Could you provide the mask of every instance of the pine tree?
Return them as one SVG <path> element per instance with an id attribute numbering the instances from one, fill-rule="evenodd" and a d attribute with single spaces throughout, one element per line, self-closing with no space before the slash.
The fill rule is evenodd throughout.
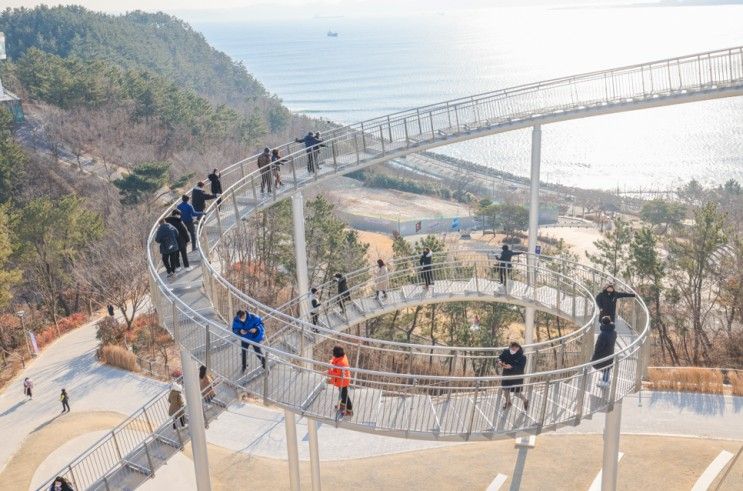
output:
<path id="1" fill-rule="evenodd" d="M 612 230 L 609 233 L 605 234 L 605 238 L 595 241 L 594 245 L 597 249 L 597 254 L 592 254 L 585 252 L 587 257 L 596 267 L 609 274 L 616 277 L 621 273 L 625 277 L 627 274 L 627 264 L 629 245 L 633 236 L 633 232 L 629 224 L 620 217 L 614 218 Z"/>

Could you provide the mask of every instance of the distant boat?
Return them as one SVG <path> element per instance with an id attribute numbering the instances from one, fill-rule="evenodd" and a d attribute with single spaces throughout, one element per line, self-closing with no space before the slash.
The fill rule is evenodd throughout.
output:
<path id="1" fill-rule="evenodd" d="M 330 37 L 338 37 L 338 33 L 330 30 L 327 32 L 327 36 Z"/>

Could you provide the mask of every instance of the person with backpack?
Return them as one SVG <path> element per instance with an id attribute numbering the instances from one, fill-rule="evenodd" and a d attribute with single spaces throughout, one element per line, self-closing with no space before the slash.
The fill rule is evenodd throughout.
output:
<path id="1" fill-rule="evenodd" d="M 70 412 L 69 399 L 68 395 L 65 389 L 63 387 L 61 390 L 60 399 L 63 408 L 61 413 Z"/>
<path id="2" fill-rule="evenodd" d="M 387 291 L 389 288 L 389 271 L 386 265 L 382 259 L 377 259 L 377 267 L 375 273 L 375 277 L 376 299 L 379 300 L 380 292 L 385 300 L 387 297 Z"/>
<path id="3" fill-rule="evenodd" d="M 419 260 L 419 264 L 421 268 L 421 275 L 424 282 L 424 288 L 427 290 L 434 283 L 433 279 L 432 262 L 432 252 L 430 248 L 427 247 L 423 249 L 421 256 Z"/>
<path id="4" fill-rule="evenodd" d="M 164 266 L 165 266 L 168 278 L 172 277 L 175 273 L 176 263 L 180 249 L 177 229 L 163 219 L 161 219 L 160 224 L 156 232 L 155 241 L 159 244 L 159 248 Z"/>
<path id="5" fill-rule="evenodd" d="M 352 402 L 348 394 L 348 390 L 351 380 L 350 370 L 349 369 L 350 365 L 346 356 L 343 348 L 339 346 L 335 346 L 332 351 L 332 358 L 329 363 L 333 366 L 328 371 L 328 382 L 339 389 L 340 393 L 340 402 L 335 408 L 345 416 L 353 416 L 353 407 Z"/>
<path id="6" fill-rule="evenodd" d="M 26 377 L 23 382 L 23 390 L 24 394 L 27 398 L 27 400 L 32 400 L 33 396 L 32 393 L 33 387 L 33 383 L 29 377 Z"/>
<path id="7" fill-rule="evenodd" d="M 198 247 L 196 235 L 195 222 L 198 218 L 203 215 L 203 212 L 197 212 L 189 202 L 191 198 L 187 195 L 183 195 L 181 198 L 181 202 L 177 207 L 178 211 L 180 211 L 180 218 L 187 230 L 191 238 L 190 242 L 191 242 L 192 251 L 196 251 Z"/>
<path id="8" fill-rule="evenodd" d="M 599 318 L 603 320 L 603 317 L 608 316 L 613 324 L 616 319 L 616 314 L 617 300 L 621 298 L 629 298 L 637 296 L 633 293 L 623 292 L 616 291 L 613 283 L 608 283 L 602 291 L 595 298 L 597 304 L 599 308 Z"/>
<path id="9" fill-rule="evenodd" d="M 184 410 L 185 405 L 182 394 L 182 387 L 177 382 L 173 382 L 168 396 L 168 401 L 169 405 L 168 412 L 169 416 L 174 419 L 172 426 L 175 431 L 177 428 L 176 421 L 180 422 L 182 428 L 186 426 L 186 418 Z"/>
<path id="10" fill-rule="evenodd" d="M 614 354 L 617 336 L 614 323 L 610 317 L 607 315 L 601 318 L 600 333 L 596 341 L 593 355 L 590 361 L 595 361 L 612 356 Z M 593 365 L 596 370 L 600 370 L 602 374 L 601 380 L 596 384 L 600 387 L 608 387 L 609 383 L 611 367 L 613 360 L 610 358 Z"/>
<path id="11" fill-rule="evenodd" d="M 265 339 L 265 329 L 261 317 L 242 310 L 238 310 L 232 324 L 232 331 L 241 338 L 241 357 L 242 371 L 245 372 L 247 365 L 247 350 L 252 346 L 264 370 L 266 369 L 266 358 L 263 354 L 259 344 Z"/>
<path id="12" fill-rule="evenodd" d="M 216 198 L 217 196 L 213 194 L 209 194 L 204 191 L 204 187 L 205 185 L 203 181 L 199 181 L 196 186 L 192 189 L 191 194 L 191 202 L 193 207 L 195 211 L 202 214 L 206 207 L 206 201 L 211 200 Z"/>
<path id="13" fill-rule="evenodd" d="M 309 299 L 310 303 L 310 315 L 311 321 L 314 326 L 317 326 L 319 321 L 319 310 L 321 303 L 318 298 L 317 293 L 317 288 L 312 287 Z M 313 332 L 317 333 L 319 329 L 313 328 Z"/>
<path id="14" fill-rule="evenodd" d="M 175 227 L 178 232 L 178 236 L 179 252 L 181 260 L 180 262 L 177 254 L 175 258 L 175 266 L 176 272 L 181 268 L 181 262 L 186 271 L 190 271 L 193 269 L 190 266 L 188 258 L 188 250 L 189 234 L 187 229 L 181 219 L 181 215 L 180 210 L 176 209 L 172 211 L 171 215 L 165 218 L 166 222 Z"/>
<path id="15" fill-rule="evenodd" d="M 498 257 L 498 263 L 499 279 L 500 283 L 506 285 L 509 278 L 512 267 L 512 257 L 523 254 L 523 251 L 514 251 L 509 248 L 509 246 L 504 244 L 500 254 Z"/>
<path id="16" fill-rule="evenodd" d="M 334 274 L 334 278 L 337 283 L 338 303 L 342 314 L 345 314 L 346 311 L 345 306 L 345 302 L 351 299 L 346 277 L 342 273 L 338 272 Z"/>
<path id="17" fill-rule="evenodd" d="M 497 363 L 502 369 L 502 376 L 524 375 L 527 359 L 520 344 L 514 341 L 509 344 L 509 348 L 503 351 L 500 355 Z M 502 386 L 505 392 L 506 401 L 503 408 L 505 410 L 509 409 L 512 405 L 511 398 L 511 394 L 523 401 L 524 410 L 528 412 L 529 402 L 523 394 L 522 389 L 524 382 L 523 378 L 518 379 L 507 379 L 502 381 Z"/>

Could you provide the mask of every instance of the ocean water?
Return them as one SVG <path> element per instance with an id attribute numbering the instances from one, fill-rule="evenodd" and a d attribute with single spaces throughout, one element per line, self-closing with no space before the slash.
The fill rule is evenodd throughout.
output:
<path id="1" fill-rule="evenodd" d="M 240 61 L 271 91 L 280 97 L 291 110 L 342 123 L 351 123 L 404 109 L 544 79 L 704 51 L 743 45 L 743 5 L 693 7 L 555 8 L 497 8 L 474 11 L 457 11 L 406 16 L 349 17 L 260 22 L 193 23 L 214 46 Z M 541 179 L 566 185 L 591 188 L 633 190 L 668 190 L 694 179 L 711 186 L 733 178 L 743 181 L 743 97 L 576 120 L 543 126 Z M 521 130 L 440 148 L 436 151 L 523 175 L 529 175 L 530 130 Z M 329 28 L 339 33 L 337 39 L 325 36 Z"/>

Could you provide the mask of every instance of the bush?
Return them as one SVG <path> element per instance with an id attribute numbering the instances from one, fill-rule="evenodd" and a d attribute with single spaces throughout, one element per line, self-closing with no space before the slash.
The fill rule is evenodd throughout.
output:
<path id="1" fill-rule="evenodd" d="M 38 347 L 41 349 L 60 336 L 84 324 L 87 318 L 84 313 L 75 313 L 69 316 L 59 319 L 56 326 L 52 324 L 43 328 L 35 334 Z"/>
<path id="2" fill-rule="evenodd" d="M 723 394 L 723 373 L 718 369 L 702 369 L 689 367 L 687 368 L 676 368 L 672 369 L 652 368 L 649 369 L 649 378 L 653 385 L 653 390 L 666 390 L 688 392 L 694 392 L 718 394 Z"/>
<path id="3" fill-rule="evenodd" d="M 139 368 L 136 356 L 132 353 L 124 348 L 114 345 L 105 345 L 101 351 L 101 361 L 109 365 L 124 369 L 130 371 L 135 372 L 139 371 Z"/>
<path id="4" fill-rule="evenodd" d="M 731 384 L 732 388 L 732 394 L 738 396 L 743 396 L 743 372 L 728 371 L 728 378 Z"/>

